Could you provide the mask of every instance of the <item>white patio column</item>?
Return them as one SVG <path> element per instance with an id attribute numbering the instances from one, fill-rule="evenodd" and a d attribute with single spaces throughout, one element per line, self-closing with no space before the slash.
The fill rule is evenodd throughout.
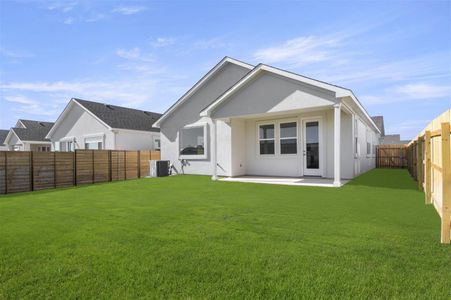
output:
<path id="1" fill-rule="evenodd" d="M 341 147 L 341 140 L 340 136 L 341 126 L 341 103 L 338 103 L 333 106 L 334 108 L 334 180 L 333 184 L 338 187 L 341 186 L 341 163 L 340 165 L 341 159 L 340 151 Z"/>
<path id="2" fill-rule="evenodd" d="M 212 119 L 211 128 L 211 155 L 212 171 L 212 175 L 211 179 L 213 180 L 217 180 L 217 133 L 216 129 L 217 125 L 216 122 L 218 122 L 214 119 Z"/>

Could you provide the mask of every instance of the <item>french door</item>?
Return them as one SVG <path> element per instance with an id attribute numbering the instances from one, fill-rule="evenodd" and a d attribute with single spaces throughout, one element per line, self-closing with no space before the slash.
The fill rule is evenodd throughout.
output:
<path id="1" fill-rule="evenodd" d="M 302 124 L 303 130 L 303 176 L 322 176 L 322 152 L 321 129 L 321 119 L 309 119 L 307 120 L 303 120 Z"/>

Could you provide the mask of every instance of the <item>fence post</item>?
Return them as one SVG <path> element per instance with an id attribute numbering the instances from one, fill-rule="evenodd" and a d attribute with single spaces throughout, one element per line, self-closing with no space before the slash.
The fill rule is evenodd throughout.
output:
<path id="1" fill-rule="evenodd" d="M 442 209 L 441 238 L 441 242 L 448 244 L 450 243 L 451 225 L 451 184 L 451 161 L 450 157 L 451 153 L 450 144 L 450 123 L 442 123 L 441 126 L 442 170 Z"/>
<path id="2" fill-rule="evenodd" d="M 423 176 L 422 172 L 423 164 L 422 138 L 420 137 L 418 138 L 417 149 L 417 178 L 418 188 L 420 191 L 423 190 L 423 185 L 422 187 L 423 180 Z"/>
<path id="3" fill-rule="evenodd" d="M 109 168 L 109 180 L 111 183 L 112 179 L 112 150 L 108 150 L 108 154 Z"/>
<path id="4" fill-rule="evenodd" d="M 127 180 L 127 163 L 126 158 L 127 160 L 127 153 L 125 149 L 124 151 L 124 180 Z"/>
<path id="5" fill-rule="evenodd" d="M 425 174 L 424 178 L 425 196 L 425 203 L 427 204 L 431 204 L 431 132 L 426 130 L 425 135 L 425 139 L 424 143 L 425 151 L 425 167 L 424 172 Z"/>
<path id="6" fill-rule="evenodd" d="M 7 179 L 8 171 L 8 155 L 6 155 L 10 152 L 8 151 L 9 152 L 5 152 L 5 194 L 9 193 L 8 192 L 8 177 Z"/>
<path id="7" fill-rule="evenodd" d="M 138 173 L 137 171 L 138 178 L 141 178 L 141 159 L 140 155 L 141 153 L 139 149 L 137 152 L 137 163 Z"/>
<path id="8" fill-rule="evenodd" d="M 94 185 L 95 181 L 95 164 L 94 151 L 96 150 L 91 150 L 92 158 L 92 182 Z"/>
<path id="9" fill-rule="evenodd" d="M 32 151 L 28 152 L 30 153 L 29 158 L 30 156 L 30 190 L 33 191 L 34 189 L 34 182 L 33 165 L 33 153 Z"/>
<path id="10" fill-rule="evenodd" d="M 73 176 L 74 186 L 77 186 L 77 173 L 76 171 L 77 167 L 76 156 L 77 158 L 76 151 L 78 150 L 74 150 L 73 153 Z"/>
<path id="11" fill-rule="evenodd" d="M 54 166 L 53 172 L 54 170 L 53 174 L 54 188 L 56 188 L 57 187 L 56 182 L 56 152 L 53 152 L 53 168 Z"/>

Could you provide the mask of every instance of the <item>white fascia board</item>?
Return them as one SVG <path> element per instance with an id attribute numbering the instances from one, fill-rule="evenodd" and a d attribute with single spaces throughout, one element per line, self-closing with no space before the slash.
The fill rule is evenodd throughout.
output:
<path id="1" fill-rule="evenodd" d="M 158 128 L 160 127 L 162 121 L 165 119 L 191 96 L 198 90 L 219 70 L 227 63 L 231 63 L 242 67 L 250 70 L 254 67 L 252 65 L 245 63 L 229 57 L 225 57 L 215 66 L 206 74 L 189 90 L 164 113 L 153 125 L 153 127 Z"/>
<path id="2" fill-rule="evenodd" d="M 346 96 L 349 96 L 357 106 L 363 114 L 363 115 L 369 123 L 377 133 L 381 134 L 381 132 L 380 130 L 369 115 L 363 106 L 351 90 L 349 90 L 348 93 L 350 93 Z"/>

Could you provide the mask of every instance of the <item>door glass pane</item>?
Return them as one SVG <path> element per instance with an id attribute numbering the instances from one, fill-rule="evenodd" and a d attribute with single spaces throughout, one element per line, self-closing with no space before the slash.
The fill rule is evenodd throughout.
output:
<path id="1" fill-rule="evenodd" d="M 273 139 L 274 137 L 274 126 L 273 124 L 270 124 L 266 125 L 260 125 L 259 133 L 260 139 Z"/>
<path id="2" fill-rule="evenodd" d="M 307 168 L 312 169 L 319 169 L 319 125 L 317 121 L 313 122 L 307 122 L 306 125 L 306 164 Z"/>

